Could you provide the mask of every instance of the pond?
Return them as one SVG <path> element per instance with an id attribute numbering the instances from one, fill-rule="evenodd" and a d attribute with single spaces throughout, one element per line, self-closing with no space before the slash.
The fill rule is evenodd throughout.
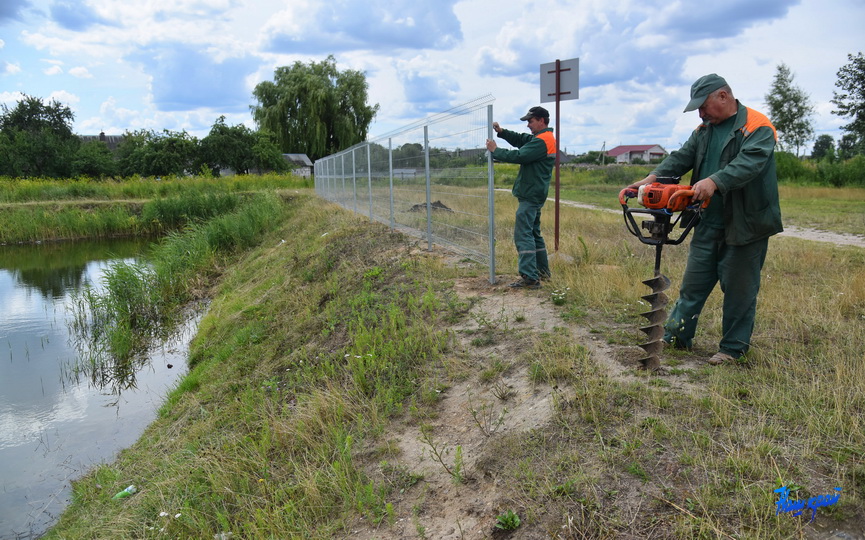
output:
<path id="1" fill-rule="evenodd" d="M 149 242 L 141 240 L 58 243 L 22 246 L 0 246 L 0 540 L 38 537 L 49 528 L 67 505 L 71 493 L 70 482 L 96 465 L 112 461 L 119 451 L 133 444 L 153 419 L 168 392 L 186 372 L 187 346 L 197 325 L 197 318 L 190 319 L 170 342 L 156 345 L 142 369 L 135 374 L 135 384 L 118 394 L 107 388 L 100 388 L 87 377 L 78 375 L 75 367 L 81 356 L 80 342 L 72 337 L 69 325 L 72 296 L 88 284 L 98 290 L 104 273 L 111 263 L 136 261 L 145 255 Z"/>

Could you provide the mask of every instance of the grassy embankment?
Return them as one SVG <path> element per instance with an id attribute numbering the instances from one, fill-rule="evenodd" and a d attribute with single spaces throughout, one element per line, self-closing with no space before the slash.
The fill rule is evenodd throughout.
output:
<path id="1" fill-rule="evenodd" d="M 620 216 L 562 207 L 561 252 L 574 261 L 555 260 L 555 278 L 540 292 L 516 293 L 554 304 L 562 320 L 555 327 L 535 328 L 523 319 L 495 320 L 471 313 L 487 299 L 455 295 L 454 281 L 482 282 L 486 271 L 469 265 L 457 269 L 412 250 L 413 242 L 304 194 L 288 202 L 284 219 L 256 248 L 226 258 L 206 275 L 214 281 L 213 301 L 191 350 L 191 370 L 161 409 L 159 417 L 137 444 L 75 484 L 74 502 L 48 538 L 210 538 L 229 531 L 237 538 L 326 538 L 347 535 L 359 523 L 378 528 L 375 537 L 404 537 L 431 537 L 427 529 L 445 509 L 453 513 L 455 531 L 471 518 L 446 508 L 413 462 L 405 462 L 391 434 L 397 424 L 426 442 L 454 482 L 452 497 L 496 492 L 484 531 L 490 532 L 499 512 L 512 510 L 521 517 L 520 532 L 563 537 L 777 538 L 803 535 L 809 516 L 776 515 L 776 488 L 786 485 L 796 500 L 843 490 L 838 503 L 819 510 L 813 528 L 839 526 L 850 533 L 865 529 L 865 431 L 862 420 L 865 409 L 865 252 L 786 238 L 773 239 L 765 269 L 752 354 L 738 365 L 709 368 L 697 360 L 712 353 L 720 331 L 718 294 L 708 301 L 694 353 L 666 352 L 667 375 L 613 375 L 571 330 L 584 327 L 609 345 L 617 361 L 633 367 L 642 336 L 639 297 L 648 291 L 640 282 L 651 274 L 652 252 L 624 232 Z M 479 388 L 494 387 L 503 375 L 527 378 L 533 385 L 557 384 L 559 391 L 546 420 L 528 431 L 506 430 L 517 419 L 501 416 L 504 428 L 490 433 L 478 456 L 462 456 L 460 434 L 437 426 L 438 408 L 453 385 L 469 380 Z M 662 270 L 677 284 L 683 270 L 684 248 L 667 249 Z M 500 238 L 509 238 L 514 201 L 502 194 L 497 211 Z M 451 328 L 474 318 L 479 338 L 464 343 Z M 142 491 L 120 503 L 109 496 L 132 482 Z M 513 257 L 501 241 L 499 270 L 513 272 Z M 792 188 L 787 205 L 805 207 L 813 202 Z M 488 348 L 510 342 L 519 352 L 504 358 Z M 503 390 L 489 408 L 504 412 L 511 398 Z M 596 188 L 614 196 L 623 183 Z M 493 294 L 505 302 L 515 293 L 496 289 Z"/>
<path id="2" fill-rule="evenodd" d="M 204 220 L 236 210 L 244 199 L 257 192 L 308 186 L 309 182 L 289 175 L 263 175 L 222 178 L 171 178 L 167 179 L 143 178 L 119 181 L 28 179 L 13 179 L 0 177 L 0 244 L 10 243 L 109 237 L 162 235 L 182 227 L 188 223 Z"/>

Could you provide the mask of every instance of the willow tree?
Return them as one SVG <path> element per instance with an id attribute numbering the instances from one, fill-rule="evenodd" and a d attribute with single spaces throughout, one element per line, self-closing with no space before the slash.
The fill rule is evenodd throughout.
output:
<path id="1" fill-rule="evenodd" d="M 304 153 L 314 160 L 349 147 L 366 139 L 369 126 L 378 110 L 380 105 L 368 106 L 367 101 L 368 86 L 364 72 L 352 70 L 338 71 L 332 55 L 322 62 L 305 64 L 296 61 L 292 67 L 283 66 L 275 69 L 273 81 L 263 81 L 256 86 L 252 94 L 259 104 L 251 107 L 252 115 L 259 129 L 274 134 L 278 145 L 284 153 Z"/>

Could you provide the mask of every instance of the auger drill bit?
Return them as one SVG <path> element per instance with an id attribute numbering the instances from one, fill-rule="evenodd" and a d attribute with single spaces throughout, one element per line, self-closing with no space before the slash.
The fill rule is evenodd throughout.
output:
<path id="1" fill-rule="evenodd" d="M 663 348 L 664 323 L 667 316 L 666 309 L 669 299 L 665 293 L 671 284 L 670 279 L 660 273 L 660 257 L 663 244 L 659 242 L 656 246 L 656 261 L 654 277 L 643 281 L 643 283 L 652 289 L 652 293 L 641 297 L 650 304 L 650 310 L 640 314 L 648 320 L 648 324 L 639 329 L 647 335 L 647 341 L 639 345 L 646 352 L 647 356 L 639 360 L 643 368 L 647 370 L 656 370 L 660 368 L 660 353 Z"/>
<path id="2" fill-rule="evenodd" d="M 665 291 L 671 286 L 671 280 L 659 272 L 662 249 L 665 244 L 677 245 L 684 241 L 688 233 L 698 222 L 700 213 L 709 203 L 708 199 L 694 203 L 692 199 L 694 192 L 691 187 L 680 185 L 678 176 L 670 178 L 658 178 L 658 182 L 641 185 L 638 190 L 626 188 L 619 193 L 619 201 L 622 206 L 627 230 L 645 244 L 655 246 L 655 254 L 654 277 L 642 282 L 653 290 L 650 294 L 641 297 L 650 304 L 650 310 L 640 314 L 648 320 L 648 324 L 639 329 L 647 335 L 647 341 L 639 346 L 646 352 L 646 356 L 639 361 L 643 369 L 654 371 L 660 369 L 660 353 L 663 348 L 664 324 L 667 318 L 666 307 L 669 301 Z M 669 238 L 673 228 L 680 223 L 684 210 L 693 210 L 697 217 L 690 217 L 681 226 L 683 230 L 677 238 Z M 636 197 L 644 209 L 630 209 L 627 202 L 629 198 Z M 634 214 L 647 215 L 653 218 L 642 222 L 642 227 L 638 227 Z M 673 220 L 672 216 L 679 211 L 678 217 Z M 643 234 L 642 229 L 646 230 L 649 234 Z"/>

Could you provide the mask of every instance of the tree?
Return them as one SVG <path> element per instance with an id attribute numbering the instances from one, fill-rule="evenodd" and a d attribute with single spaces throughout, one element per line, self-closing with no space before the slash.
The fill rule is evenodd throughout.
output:
<path id="1" fill-rule="evenodd" d="M 838 79 L 835 84 L 842 92 L 835 91 L 831 101 L 838 109 L 831 112 L 845 118 L 850 118 L 851 122 L 841 127 L 846 134 L 852 136 L 851 150 L 861 152 L 865 144 L 865 57 L 861 51 L 856 56 L 848 54 L 849 63 L 841 68 L 837 73 Z"/>
<path id="2" fill-rule="evenodd" d="M 812 159 L 819 160 L 827 156 L 834 157 L 834 141 L 831 135 L 825 134 L 821 134 L 817 139 L 813 147 L 811 157 Z"/>
<path id="3" fill-rule="evenodd" d="M 3 157 L 0 161 L 0 174 L 16 177 L 67 177 L 71 175 L 73 158 L 80 145 L 80 140 L 72 132 L 73 112 L 66 106 L 54 100 L 47 104 L 40 98 L 26 95 L 12 109 L 3 104 L 0 116 L 0 147 Z"/>
<path id="4" fill-rule="evenodd" d="M 281 172 L 294 168 L 286 162 L 275 142 L 272 134 L 264 131 L 255 131 L 255 142 L 252 149 L 255 167 L 260 170 L 271 170 Z"/>
<path id="5" fill-rule="evenodd" d="M 865 147 L 865 140 L 859 140 L 854 133 L 845 133 L 838 142 L 838 157 L 841 159 L 848 159 L 860 154 L 865 153 L 864 145 Z"/>
<path id="6" fill-rule="evenodd" d="M 125 133 L 124 138 L 118 147 L 117 153 L 120 171 L 123 176 L 130 176 L 136 174 L 147 176 L 162 176 L 171 175 L 180 176 L 193 171 L 194 164 L 197 160 L 198 146 L 198 140 L 184 131 L 176 133 L 165 129 L 160 135 L 153 131 L 141 130 Z"/>
<path id="7" fill-rule="evenodd" d="M 794 77 L 788 66 L 783 63 L 777 66 L 776 74 L 769 92 L 765 97 L 769 111 L 769 115 L 778 133 L 779 139 L 783 146 L 795 149 L 795 153 L 799 157 L 799 149 L 805 146 L 807 142 L 813 138 L 814 130 L 811 118 L 814 112 L 814 108 L 810 102 L 809 96 L 793 83 Z"/>
<path id="8" fill-rule="evenodd" d="M 248 174 L 251 169 L 284 171 L 289 167 L 269 135 L 263 132 L 256 132 L 241 124 L 230 126 L 225 125 L 225 116 L 220 116 L 213 125 L 209 134 L 200 143 L 200 158 L 204 165 L 208 167 L 215 173 L 224 168 L 228 168 L 239 174 Z"/>
<path id="9" fill-rule="evenodd" d="M 83 175 L 95 178 L 100 178 L 108 176 L 113 176 L 117 173 L 118 167 L 117 163 L 111 151 L 103 141 L 91 141 L 82 144 L 74 157 L 72 165 L 74 175 Z"/>
<path id="10" fill-rule="evenodd" d="M 274 73 L 274 81 L 263 81 L 256 86 L 252 94 L 259 104 L 251 107 L 252 115 L 259 129 L 274 134 L 278 146 L 284 153 L 305 153 L 313 160 L 342 150 L 365 140 L 369 127 L 380 106 L 367 106 L 367 92 L 368 86 L 364 73 L 355 70 L 338 71 L 333 55 L 319 63 L 311 62 L 307 65 L 297 62 L 291 67 L 278 67 Z"/>

